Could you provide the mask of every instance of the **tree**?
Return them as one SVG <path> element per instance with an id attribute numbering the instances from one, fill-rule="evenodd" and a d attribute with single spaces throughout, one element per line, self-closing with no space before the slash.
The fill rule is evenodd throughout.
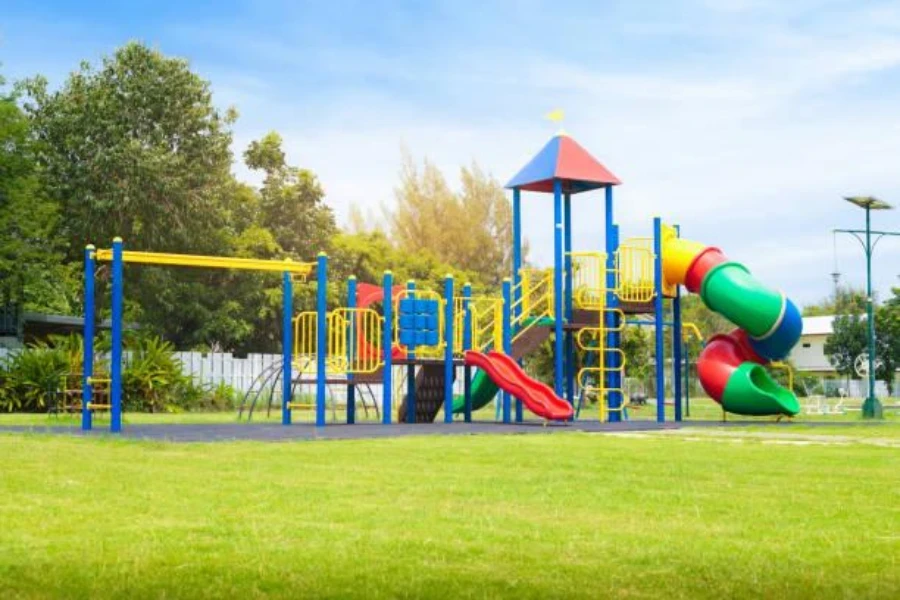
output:
<path id="1" fill-rule="evenodd" d="M 499 183 L 474 164 L 461 170 L 462 191 L 455 194 L 449 187 L 441 171 L 426 158 L 420 168 L 408 153 L 404 152 L 399 186 L 395 189 L 396 207 L 385 212 L 391 238 L 399 249 L 411 255 L 430 254 L 439 260 L 475 274 L 480 283 L 493 288 L 498 287 L 503 278 L 511 275 L 512 223 L 511 208 Z"/>
<path id="2" fill-rule="evenodd" d="M 897 370 L 900 365 L 900 288 L 892 288 L 893 297 L 875 311 L 876 351 L 880 367 L 876 368 L 876 376 L 885 383 L 889 394 L 893 394 Z"/>
<path id="3" fill-rule="evenodd" d="M 57 207 L 46 195 L 41 185 L 28 118 L 18 107 L 16 94 L 3 94 L 4 81 L 0 76 L 0 302 L 7 301 L 38 311 L 69 312 L 74 306 L 73 273 L 62 264 L 62 245 L 55 234 L 60 222 Z"/>
<path id="4" fill-rule="evenodd" d="M 327 250 L 330 239 L 337 230 L 332 210 L 323 202 L 325 193 L 315 174 L 308 170 L 287 165 L 281 137 L 275 132 L 270 132 L 260 140 L 251 143 L 244 154 L 247 167 L 265 172 L 264 184 L 260 192 L 260 224 L 271 231 L 276 241 L 284 251 L 301 260 L 312 260 L 318 252 Z"/>
<path id="5" fill-rule="evenodd" d="M 46 79 L 38 76 L 23 83 L 27 96 L 24 106 L 33 123 L 36 154 L 49 195 L 61 204 L 61 229 L 75 260 L 87 242 L 107 243 L 115 236 L 122 236 L 131 248 L 177 251 L 207 250 L 213 238 L 207 234 L 221 228 L 221 213 L 215 205 L 231 179 L 231 124 L 237 116 L 233 110 L 222 112 L 212 104 L 209 83 L 191 71 L 186 60 L 166 56 L 142 44 L 132 42 L 116 50 L 112 57 L 105 57 L 97 69 L 85 61 L 56 92 L 50 90 Z"/>
<path id="6" fill-rule="evenodd" d="M 845 376 L 849 379 L 855 375 L 854 362 L 858 356 L 866 351 L 867 345 L 867 330 L 865 320 L 858 314 L 836 316 L 833 322 L 832 333 L 826 340 L 824 346 L 824 352 L 829 361 L 838 373 Z"/>
<path id="7" fill-rule="evenodd" d="M 846 286 L 839 286 L 833 293 L 814 304 L 805 306 L 802 312 L 805 317 L 834 315 L 841 314 L 863 314 L 866 310 L 866 295 L 864 290 L 854 288 Z"/>

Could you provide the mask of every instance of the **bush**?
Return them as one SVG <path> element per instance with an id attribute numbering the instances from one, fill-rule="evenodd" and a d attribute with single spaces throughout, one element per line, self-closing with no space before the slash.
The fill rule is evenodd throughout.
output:
<path id="1" fill-rule="evenodd" d="M 68 336 L 50 336 L 48 340 L 31 344 L 24 350 L 8 357 L 0 368 L 0 410 L 7 412 L 37 412 L 47 409 L 58 392 L 64 385 L 66 376 L 70 373 L 81 371 L 82 354 L 80 337 L 75 335 Z"/>

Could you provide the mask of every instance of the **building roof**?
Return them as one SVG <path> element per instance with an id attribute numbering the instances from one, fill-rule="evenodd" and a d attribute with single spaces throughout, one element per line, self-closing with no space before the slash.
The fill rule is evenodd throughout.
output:
<path id="1" fill-rule="evenodd" d="M 802 335 L 830 335 L 833 331 L 833 322 L 835 318 L 835 315 L 824 315 L 826 316 L 805 317 L 802 319 L 803 323 Z"/>
<path id="2" fill-rule="evenodd" d="M 550 139 L 540 151 L 506 184 L 506 188 L 548 193 L 552 193 L 555 180 L 561 180 L 564 193 L 578 193 L 621 183 L 621 181 L 570 136 L 561 132 Z"/>

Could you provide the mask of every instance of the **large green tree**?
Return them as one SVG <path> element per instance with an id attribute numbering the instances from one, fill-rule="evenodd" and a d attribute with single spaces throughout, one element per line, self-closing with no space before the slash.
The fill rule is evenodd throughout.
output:
<path id="1" fill-rule="evenodd" d="M 824 352 L 829 361 L 838 373 L 849 378 L 855 377 L 854 362 L 859 355 L 866 351 L 867 345 L 867 327 L 864 319 L 858 314 L 846 314 L 835 317 L 832 328 L 832 333 L 826 340 L 824 347 Z"/>
<path id="2" fill-rule="evenodd" d="M 73 310 L 74 298 L 72 281 L 73 273 L 62 264 L 62 244 L 56 233 L 59 223 L 59 215 L 56 204 L 47 197 L 41 184 L 28 119 L 18 106 L 16 94 L 4 92 L 4 81 L 0 76 L 0 303 L 11 302 L 33 310 L 65 313 Z"/>
<path id="3" fill-rule="evenodd" d="M 229 185 L 232 159 L 230 125 L 235 118 L 233 110 L 221 111 L 213 105 L 209 83 L 193 72 L 185 60 L 169 57 L 140 43 L 128 43 L 96 66 L 83 62 L 58 89 L 52 90 L 43 76 L 24 81 L 27 96 L 23 106 L 32 120 L 38 158 L 49 195 L 61 204 L 61 228 L 75 257 L 88 241 L 106 245 L 115 236 L 122 236 L 130 248 L 176 251 L 217 250 L 215 231 L 221 227 L 221 212 L 216 208 L 224 186 Z"/>
<path id="4" fill-rule="evenodd" d="M 310 170 L 288 165 L 282 146 L 282 139 L 276 132 L 270 132 L 260 140 L 252 142 L 244 153 L 245 162 L 251 169 L 260 170 L 266 175 L 260 192 L 259 223 L 272 232 L 275 240 L 284 251 L 301 260 L 313 260 L 319 251 L 327 251 L 330 240 L 337 230 L 332 210 L 324 203 L 325 192 L 314 173 Z"/>
<path id="5" fill-rule="evenodd" d="M 880 366 L 876 371 L 876 376 L 887 385 L 889 393 L 893 393 L 897 374 L 897 370 L 900 366 L 900 288 L 892 288 L 893 297 L 878 308 L 875 314 L 876 350 Z"/>

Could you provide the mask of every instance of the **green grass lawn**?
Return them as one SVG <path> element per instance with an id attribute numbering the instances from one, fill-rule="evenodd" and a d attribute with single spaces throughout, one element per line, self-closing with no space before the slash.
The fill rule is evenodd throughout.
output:
<path id="1" fill-rule="evenodd" d="M 862 444 L 778 446 L 756 439 L 699 439 L 686 434 L 638 437 L 559 433 L 554 435 L 432 437 L 320 442 L 177 444 L 13 434 L 0 435 L 3 466 L 0 488 L 0 597 L 250 598 L 255 597 L 356 598 L 900 598 L 900 449 Z"/>

